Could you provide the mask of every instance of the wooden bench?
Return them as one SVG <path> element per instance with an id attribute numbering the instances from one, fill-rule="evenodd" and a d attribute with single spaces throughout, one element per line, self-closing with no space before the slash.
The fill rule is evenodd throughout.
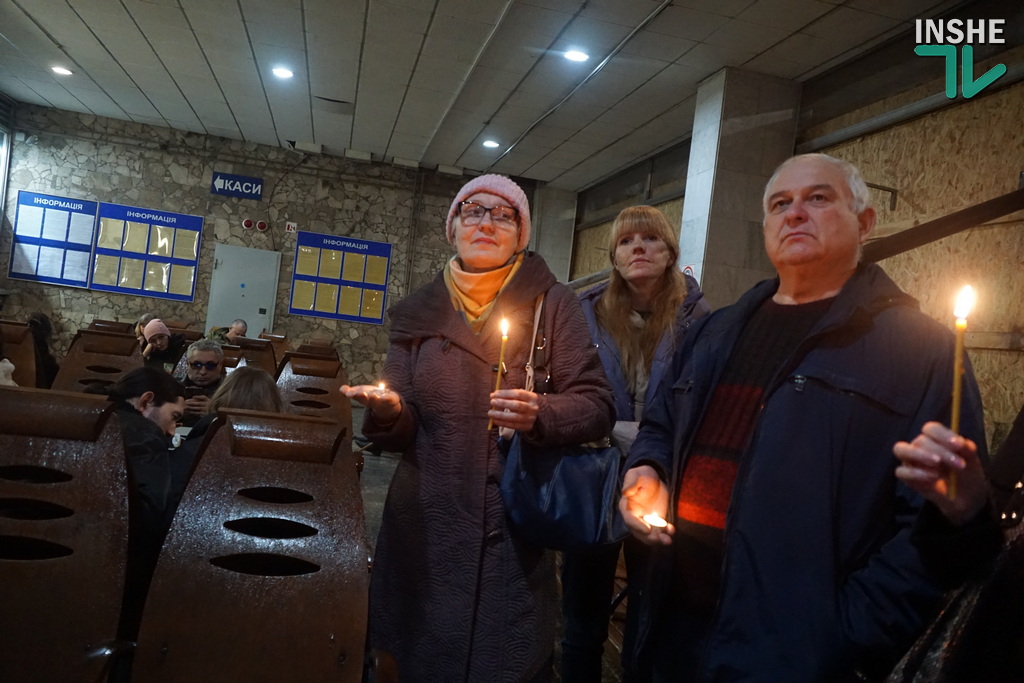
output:
<path id="1" fill-rule="evenodd" d="M 4 630 L 0 642 L 0 670 L 5 683 L 48 681 L 101 681 L 109 659 L 103 648 L 115 643 L 125 581 L 128 534 L 128 504 L 123 441 L 119 422 L 109 402 L 98 396 L 41 389 L 0 387 L 0 518 L 0 609 Z"/>
<path id="2" fill-rule="evenodd" d="M 206 435 L 196 466 L 161 553 L 145 605 L 132 672 L 134 682 L 227 680 L 244 681 L 339 681 L 357 683 L 362 677 L 367 622 L 370 549 L 365 534 L 361 496 L 352 457 L 350 424 L 297 415 L 224 410 Z"/>
<path id="3" fill-rule="evenodd" d="M 78 331 L 54 381 L 53 390 L 81 391 L 91 384 L 96 383 L 106 386 L 117 382 L 124 373 L 142 366 L 144 362 L 137 340 L 133 334 L 121 334 L 88 329 Z"/>

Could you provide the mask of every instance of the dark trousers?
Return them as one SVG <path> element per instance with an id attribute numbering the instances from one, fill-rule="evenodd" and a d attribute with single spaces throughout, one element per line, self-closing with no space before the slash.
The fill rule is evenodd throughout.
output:
<path id="1" fill-rule="evenodd" d="M 667 606 L 653 625 L 649 637 L 650 641 L 648 662 L 650 669 L 649 678 L 643 678 L 654 683 L 685 683 L 696 680 L 706 643 L 710 623 L 708 617 L 696 615 L 676 606 Z"/>
<path id="2" fill-rule="evenodd" d="M 622 543 L 616 543 L 591 549 L 563 552 L 561 573 L 564 632 L 562 643 L 561 675 L 563 683 L 600 683 L 602 676 L 602 660 L 611 612 L 615 574 Z"/>

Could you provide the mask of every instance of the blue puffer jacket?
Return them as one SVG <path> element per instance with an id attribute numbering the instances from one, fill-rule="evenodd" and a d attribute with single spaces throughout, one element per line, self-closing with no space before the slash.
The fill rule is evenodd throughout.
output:
<path id="1" fill-rule="evenodd" d="M 766 392 L 750 444 L 741 461 L 727 515 L 721 589 L 701 668 L 700 681 L 842 681 L 859 671 L 877 674 L 892 664 L 922 628 L 941 595 L 909 539 L 910 526 L 922 500 L 894 476 L 893 442 L 913 439 L 927 420 L 949 421 L 954 341 L 952 333 L 920 312 L 915 301 L 899 289 L 878 265 L 860 267 Z M 662 392 L 648 409 L 626 466 L 653 464 L 672 485 L 670 516 L 674 516 L 676 489 L 695 430 L 746 320 L 778 287 L 778 279 L 760 282 L 734 305 L 699 320 L 687 334 L 673 364 L 671 390 Z M 630 608 L 641 607 L 639 658 L 672 575 L 671 547 L 652 552 L 647 571 L 630 579 L 642 583 Z M 981 400 L 969 366 L 965 373 L 961 432 L 984 448 Z"/>
<path id="2" fill-rule="evenodd" d="M 595 306 L 608 287 L 606 282 L 585 291 L 578 296 L 591 334 L 592 343 L 597 347 L 602 365 L 612 387 L 617 421 L 635 421 L 635 408 L 621 365 L 620 351 L 607 331 L 598 324 Z M 648 386 L 645 395 L 644 405 L 649 407 L 657 389 L 661 384 L 670 368 L 674 350 L 680 343 L 686 330 L 695 319 L 710 312 L 711 308 L 705 299 L 697 281 L 686 274 L 687 296 L 679 306 L 671 335 L 667 332 L 662 336 L 653 358 Z"/>

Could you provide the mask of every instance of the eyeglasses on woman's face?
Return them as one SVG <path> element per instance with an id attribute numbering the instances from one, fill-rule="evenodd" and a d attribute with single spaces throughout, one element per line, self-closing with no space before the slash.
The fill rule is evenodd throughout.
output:
<path id="1" fill-rule="evenodd" d="M 492 207 L 487 207 L 469 200 L 459 203 L 459 216 L 462 223 L 467 226 L 475 226 L 481 222 L 485 214 L 490 213 L 491 220 L 494 224 L 504 227 L 515 226 L 518 218 L 518 210 L 512 207 L 500 205 Z"/>

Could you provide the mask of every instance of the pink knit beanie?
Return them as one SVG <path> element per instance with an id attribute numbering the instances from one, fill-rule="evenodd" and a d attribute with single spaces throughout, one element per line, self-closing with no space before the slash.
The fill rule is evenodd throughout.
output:
<path id="1" fill-rule="evenodd" d="M 144 337 L 148 342 L 154 335 L 163 334 L 170 337 L 170 332 L 166 325 L 159 319 L 154 319 L 145 326 L 143 333 Z"/>
<path id="2" fill-rule="evenodd" d="M 485 192 L 501 197 L 510 203 L 519 212 L 519 240 L 516 249 L 516 254 L 522 251 L 528 246 L 531 230 L 531 221 L 529 205 L 526 195 L 519 185 L 506 176 L 495 174 L 486 174 L 472 179 L 462 187 L 451 204 L 446 223 L 446 236 L 449 243 L 454 244 L 454 230 L 453 221 L 458 212 L 460 203 L 476 193 Z"/>

